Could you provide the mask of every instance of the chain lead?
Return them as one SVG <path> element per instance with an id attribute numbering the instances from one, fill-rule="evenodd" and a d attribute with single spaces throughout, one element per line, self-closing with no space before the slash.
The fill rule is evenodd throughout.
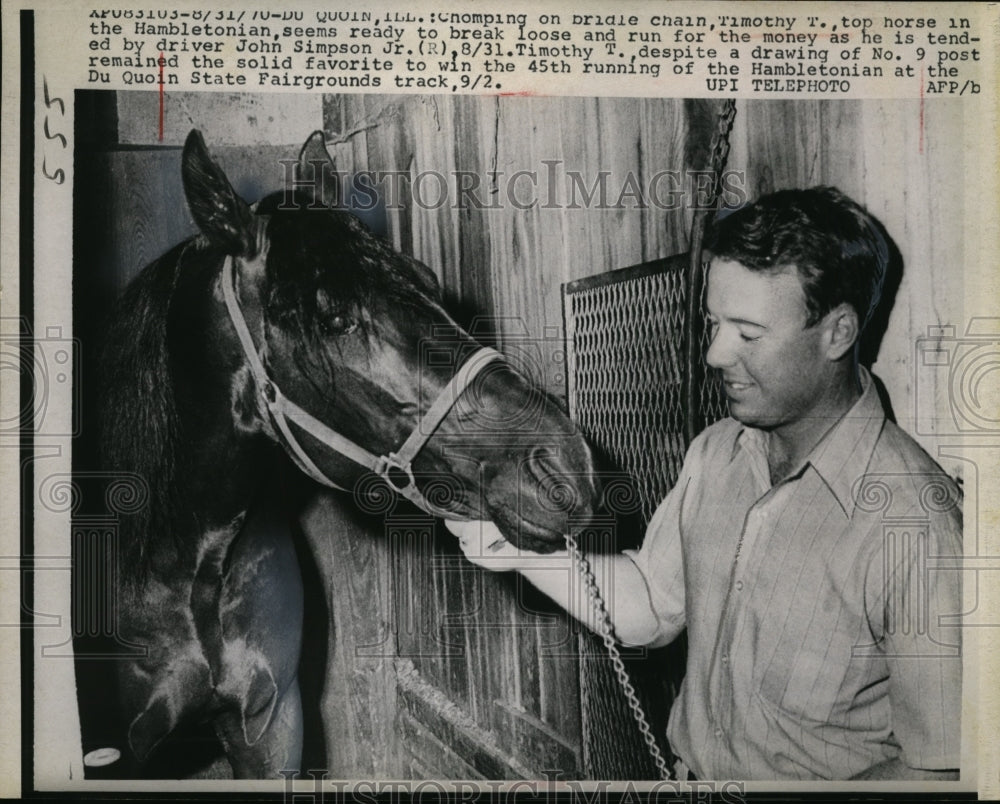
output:
<path id="1" fill-rule="evenodd" d="M 616 677 L 625 695 L 640 733 L 663 781 L 671 780 L 672 776 L 666 761 L 656 741 L 616 644 L 613 625 L 606 607 L 602 599 L 592 570 L 589 562 L 580 550 L 573 535 L 566 534 L 567 549 L 584 581 L 592 608 L 597 616 L 597 631 L 611 659 Z"/>
<path id="2" fill-rule="evenodd" d="M 723 173 L 730 149 L 730 134 L 736 114 L 736 99 L 727 99 L 724 103 L 719 115 L 716 136 L 714 140 L 711 161 L 711 170 L 713 174 L 713 194 L 706 207 L 712 209 L 716 207 L 722 189 Z"/>

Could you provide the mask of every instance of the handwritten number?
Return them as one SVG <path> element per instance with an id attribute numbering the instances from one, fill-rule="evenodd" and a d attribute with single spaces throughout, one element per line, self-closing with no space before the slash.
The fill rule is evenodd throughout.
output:
<path id="1" fill-rule="evenodd" d="M 65 117 L 65 104 L 61 98 L 55 97 L 50 98 L 47 78 L 43 77 L 43 100 L 47 109 L 51 110 L 58 103 L 60 117 Z M 64 135 L 58 132 L 53 134 L 50 130 L 50 117 L 47 113 L 42 127 L 47 141 L 58 140 L 61 150 L 65 150 L 68 146 L 68 140 Z M 57 168 L 50 174 L 47 165 L 47 156 L 43 156 L 42 169 L 43 176 L 59 185 L 65 183 L 65 171 L 61 168 Z"/>
<path id="2" fill-rule="evenodd" d="M 63 184 L 65 180 L 65 175 L 63 169 L 58 168 L 50 175 L 48 172 L 45 159 L 43 158 L 42 172 L 46 178 L 54 181 L 59 185 Z"/>
<path id="3" fill-rule="evenodd" d="M 65 105 L 62 99 L 58 98 L 49 99 L 49 92 L 47 84 L 47 79 L 43 77 L 43 87 L 44 101 L 47 108 L 51 108 L 53 104 L 58 103 L 60 107 L 60 116 L 65 115 Z"/>
<path id="4" fill-rule="evenodd" d="M 65 149 L 68 144 L 66 137 L 60 133 L 51 134 L 49 130 L 49 119 L 47 117 L 44 123 L 44 131 L 46 138 L 50 140 L 57 139 L 59 140 L 62 148 Z"/>

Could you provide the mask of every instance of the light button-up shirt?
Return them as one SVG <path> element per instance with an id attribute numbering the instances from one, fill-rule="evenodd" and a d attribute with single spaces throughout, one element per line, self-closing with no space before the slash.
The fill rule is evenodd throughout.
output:
<path id="1" fill-rule="evenodd" d="M 937 569 L 933 557 L 961 555 L 961 494 L 955 485 L 913 440 L 885 417 L 868 373 L 864 373 L 862 397 L 827 434 L 797 470 L 773 487 L 769 479 L 766 434 L 728 419 L 711 426 L 692 443 L 676 486 L 653 515 L 641 550 L 629 553 L 644 577 L 661 628 L 650 644 L 664 644 L 688 628 L 687 674 L 671 712 L 667 735 L 672 748 L 700 779 L 847 779 L 885 760 L 898 759 L 917 769 L 958 768 L 961 676 L 959 571 Z"/>

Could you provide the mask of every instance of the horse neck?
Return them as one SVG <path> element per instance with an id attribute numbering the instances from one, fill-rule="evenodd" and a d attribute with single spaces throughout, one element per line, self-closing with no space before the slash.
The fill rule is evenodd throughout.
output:
<path id="1" fill-rule="evenodd" d="M 260 430 L 240 424 L 250 397 L 245 359 L 223 303 L 217 293 L 221 260 L 210 270 L 184 270 L 179 278 L 167 323 L 167 345 L 171 358 L 171 378 L 182 440 L 180 462 L 184 472 L 183 485 L 186 499 L 206 527 L 218 527 L 230 521 L 246 509 L 266 476 L 273 449 Z"/>

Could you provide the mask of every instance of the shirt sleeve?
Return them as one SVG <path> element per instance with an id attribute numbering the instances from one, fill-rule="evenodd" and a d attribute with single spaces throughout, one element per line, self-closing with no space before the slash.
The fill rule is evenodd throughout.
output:
<path id="1" fill-rule="evenodd" d="M 653 639 L 648 644 L 652 647 L 660 647 L 673 641 L 686 626 L 686 593 L 681 532 L 682 506 L 689 486 L 703 464 L 706 447 L 704 432 L 690 446 L 676 484 L 656 509 L 647 527 L 643 543 L 639 549 L 623 551 L 635 564 L 645 582 L 652 610 L 657 617 L 659 628 Z"/>
<path id="2" fill-rule="evenodd" d="M 878 609 L 868 611 L 889 671 L 889 694 L 893 732 L 902 749 L 902 761 L 910 767 L 927 770 L 948 770 L 960 767 L 962 662 L 960 618 L 961 608 L 961 568 L 951 558 L 962 555 L 962 518 L 957 510 L 894 529 L 884 529 L 881 549 L 873 560 L 882 566 L 869 573 L 869 578 L 886 579 L 882 589 L 870 587 L 871 599 Z"/>

